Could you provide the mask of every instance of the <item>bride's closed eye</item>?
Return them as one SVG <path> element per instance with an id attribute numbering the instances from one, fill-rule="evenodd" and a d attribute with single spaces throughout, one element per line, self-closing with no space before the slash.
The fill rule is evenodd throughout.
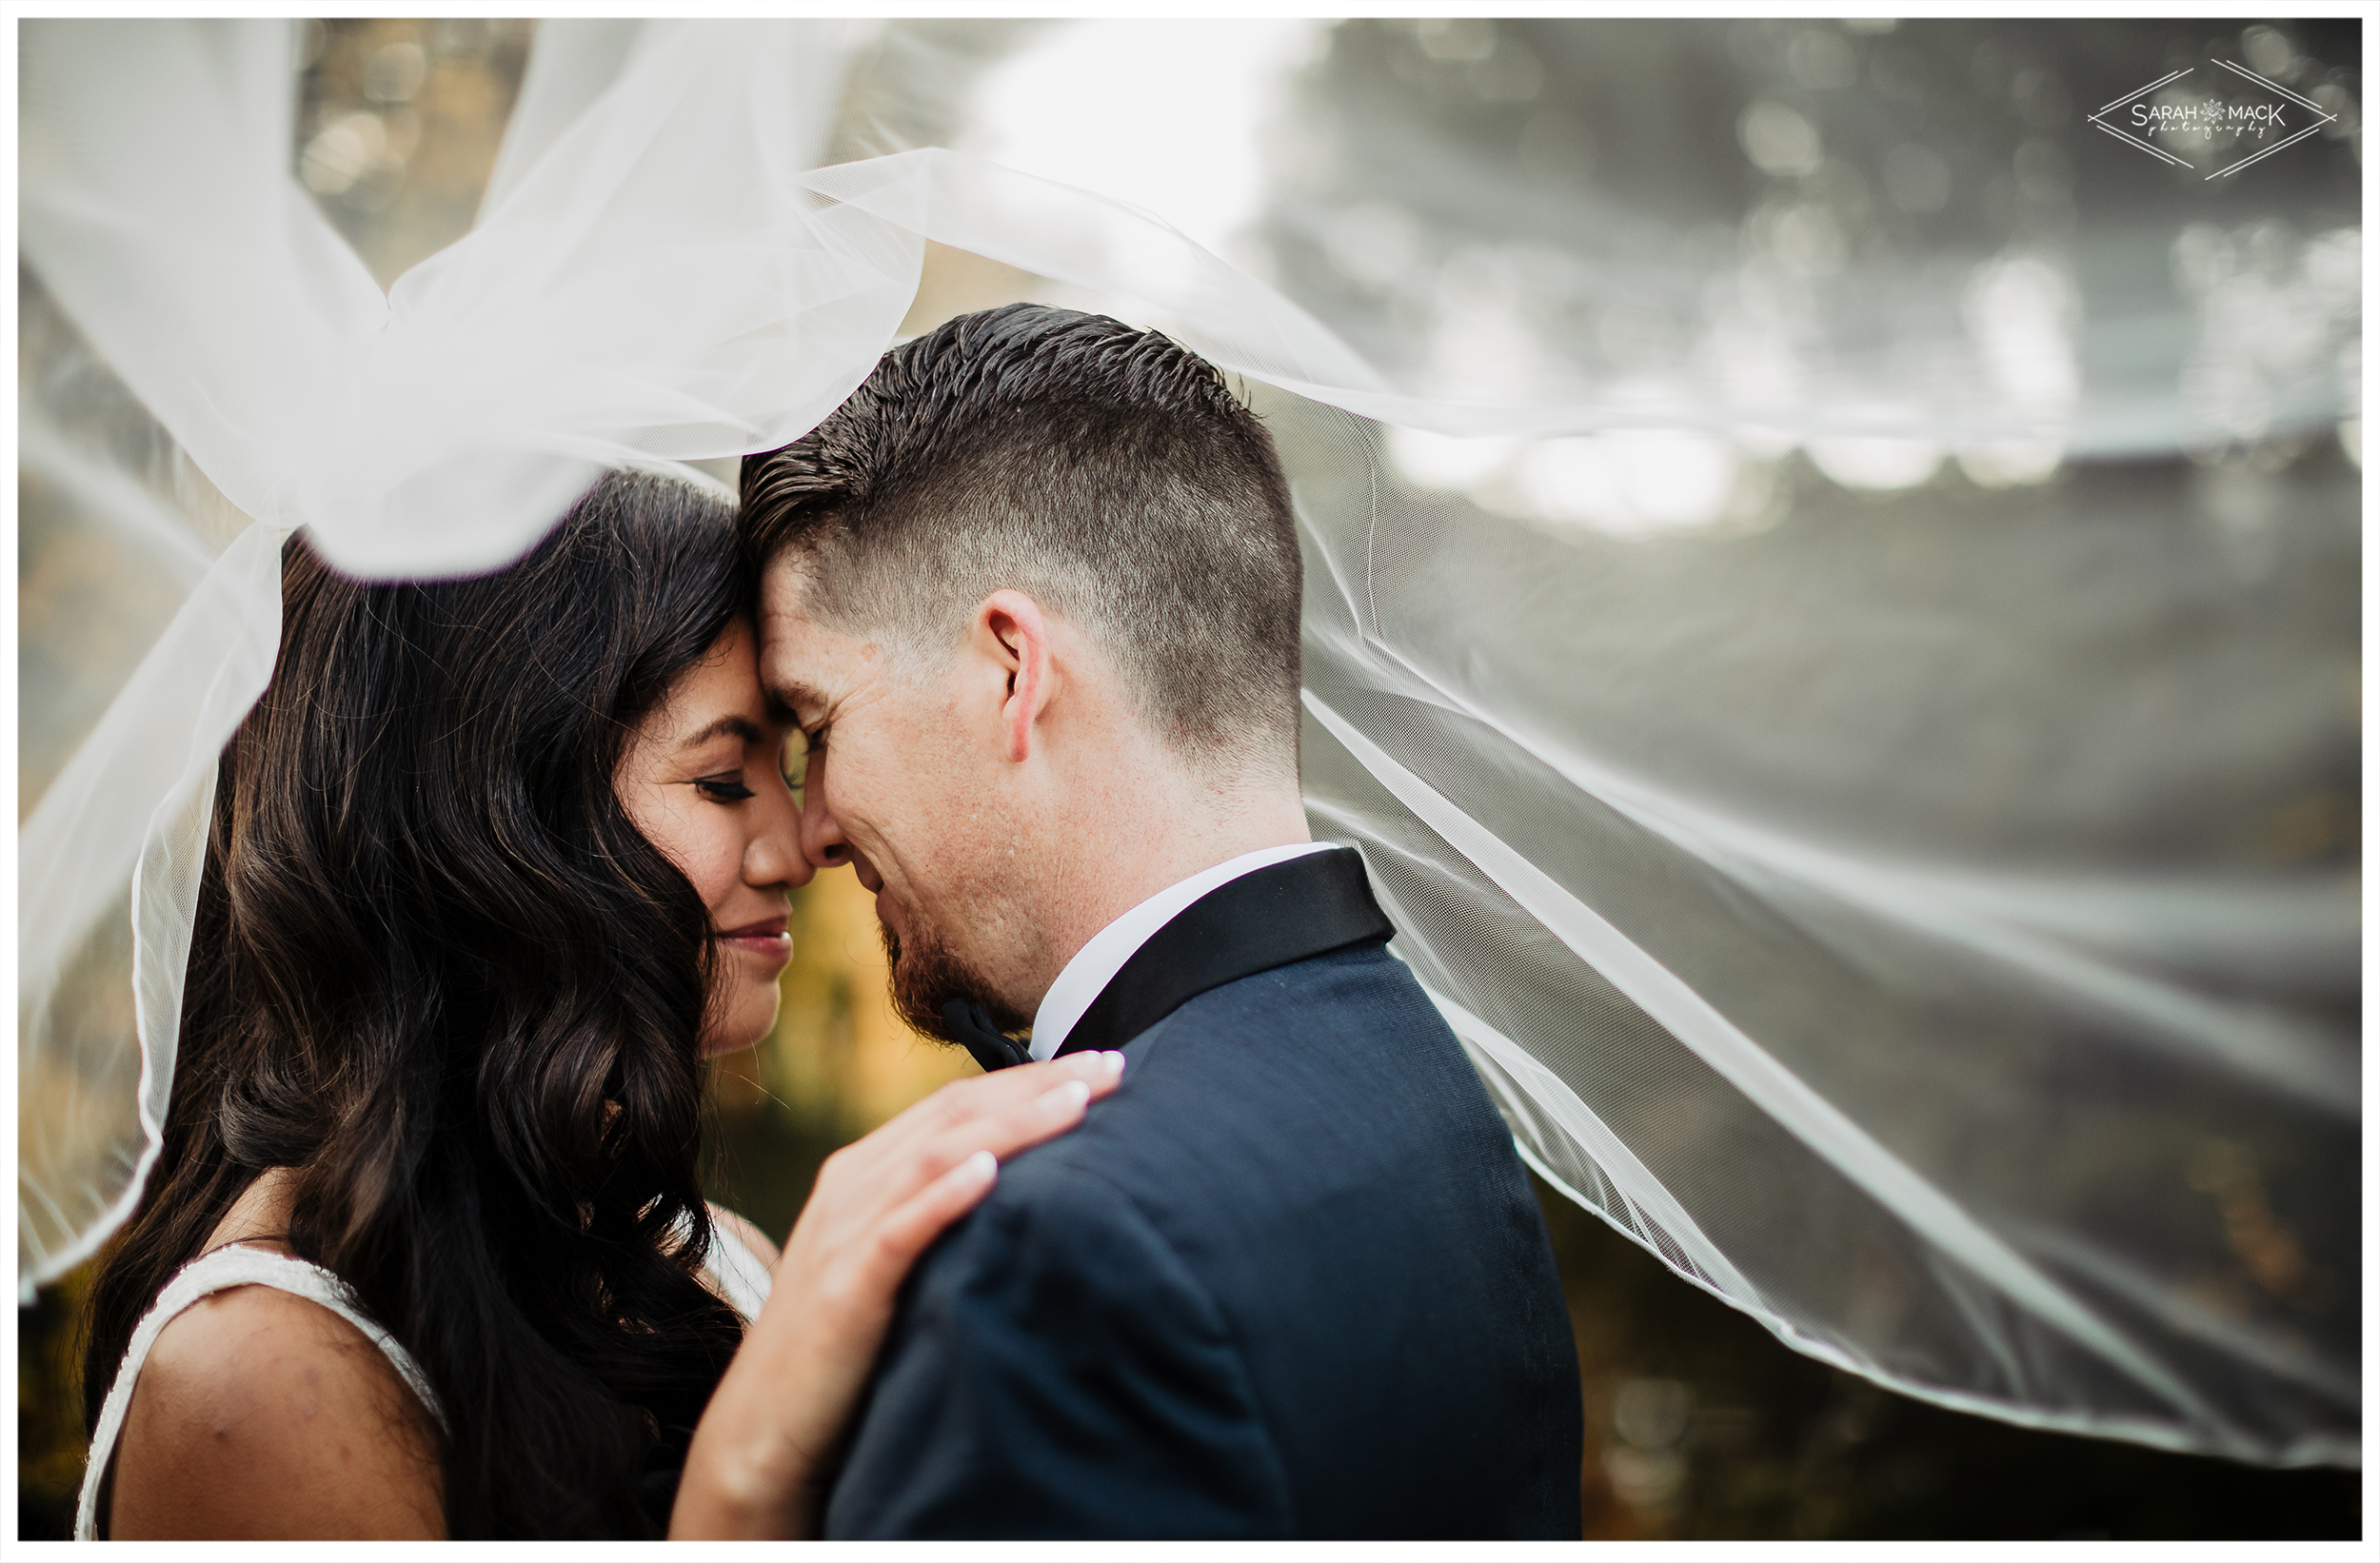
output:
<path id="1" fill-rule="evenodd" d="M 744 783 L 743 774 L 739 771 L 699 778 L 692 784 L 704 797 L 713 801 L 724 803 L 740 802 L 755 796 L 754 791 Z"/>

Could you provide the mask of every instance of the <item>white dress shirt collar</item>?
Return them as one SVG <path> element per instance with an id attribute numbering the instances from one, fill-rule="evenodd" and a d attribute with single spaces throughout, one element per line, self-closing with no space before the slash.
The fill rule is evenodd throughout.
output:
<path id="1" fill-rule="evenodd" d="M 1143 900 L 1110 922 L 1073 957 L 1045 994 L 1033 1021 L 1031 1058 L 1041 1061 L 1054 1056 L 1081 1017 L 1123 965 L 1156 933 L 1200 899 L 1223 884 L 1257 870 L 1333 847 L 1331 842 L 1305 842 L 1253 850 L 1193 875 Z"/>

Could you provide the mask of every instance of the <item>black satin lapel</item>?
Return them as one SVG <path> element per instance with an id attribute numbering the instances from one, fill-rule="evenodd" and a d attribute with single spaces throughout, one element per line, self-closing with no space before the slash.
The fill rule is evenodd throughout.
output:
<path id="1" fill-rule="evenodd" d="M 1122 1046 L 1198 994 L 1248 976 L 1359 943 L 1389 940 L 1397 932 L 1372 898 L 1360 855 L 1350 847 L 1307 855 L 1255 871 L 1221 885 L 1186 908 L 1149 939 L 1122 966 L 1080 1019 L 1055 1056 Z"/>

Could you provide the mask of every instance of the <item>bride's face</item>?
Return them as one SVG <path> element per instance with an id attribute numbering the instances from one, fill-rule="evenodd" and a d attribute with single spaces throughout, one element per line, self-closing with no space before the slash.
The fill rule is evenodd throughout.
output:
<path id="1" fill-rule="evenodd" d="M 799 808 L 782 769 L 790 727 L 770 711 L 757 677 L 753 633 L 738 620 L 702 661 L 680 676 L 664 703 L 642 722 L 615 776 L 616 792 L 632 821 L 690 880 L 707 906 L 720 953 L 701 1045 L 705 1057 L 753 1046 L 772 1029 L 778 1006 L 777 978 L 791 956 L 787 925 L 789 890 L 812 877 L 798 842 Z"/>

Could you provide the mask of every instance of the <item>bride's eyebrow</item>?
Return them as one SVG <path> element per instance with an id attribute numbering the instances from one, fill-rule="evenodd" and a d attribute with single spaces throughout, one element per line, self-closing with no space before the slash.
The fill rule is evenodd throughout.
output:
<path id="1" fill-rule="evenodd" d="M 724 735 L 733 734 L 748 744 L 764 743 L 766 737 L 759 725 L 744 717 L 732 715 L 718 719 L 681 741 L 677 746 L 680 751 L 696 748 Z"/>

